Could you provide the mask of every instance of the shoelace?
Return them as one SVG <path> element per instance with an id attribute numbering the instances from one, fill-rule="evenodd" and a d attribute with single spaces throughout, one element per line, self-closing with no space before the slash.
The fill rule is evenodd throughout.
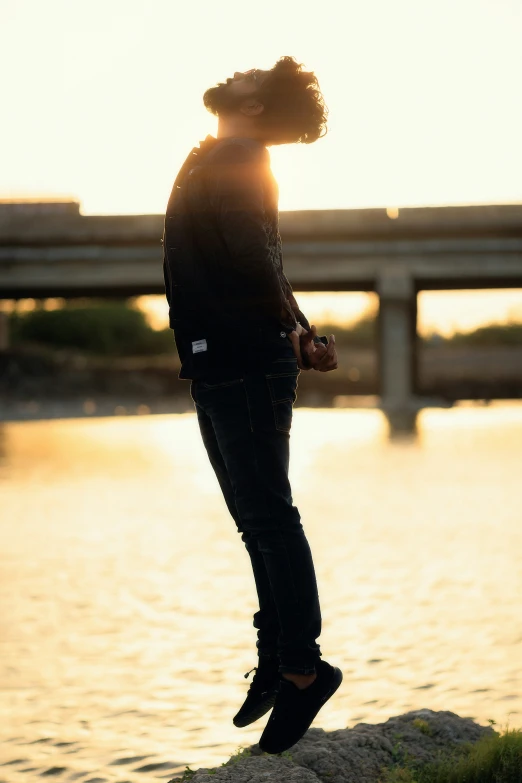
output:
<path id="1" fill-rule="evenodd" d="M 247 679 L 252 672 L 256 672 L 249 686 L 249 693 L 254 687 L 254 689 L 259 686 L 259 682 L 256 681 L 257 671 L 258 666 L 253 668 L 248 672 L 244 674 L 244 678 Z"/>
<path id="2" fill-rule="evenodd" d="M 255 667 L 248 672 L 243 675 L 246 680 L 252 672 L 256 672 L 251 683 L 249 687 L 249 693 L 253 688 L 264 687 L 270 685 L 270 680 L 263 681 L 262 677 L 263 673 L 260 674 L 258 671 L 258 667 Z"/>

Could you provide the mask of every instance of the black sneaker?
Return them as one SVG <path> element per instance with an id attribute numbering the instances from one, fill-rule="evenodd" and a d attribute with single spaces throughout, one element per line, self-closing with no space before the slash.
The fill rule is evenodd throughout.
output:
<path id="1" fill-rule="evenodd" d="M 272 713 L 259 741 L 259 746 L 262 751 L 273 754 L 283 752 L 295 744 L 306 732 L 321 708 L 340 686 L 343 676 L 340 669 L 332 666 L 325 661 L 319 660 L 316 666 L 317 677 L 311 685 L 301 690 L 292 682 L 282 677 Z"/>
<path id="2" fill-rule="evenodd" d="M 233 719 L 235 727 L 244 727 L 257 720 L 268 712 L 274 705 L 280 677 L 278 672 L 279 658 L 260 658 L 258 666 L 253 669 L 255 673 L 244 703 Z M 246 679 L 251 671 L 244 675 Z"/>

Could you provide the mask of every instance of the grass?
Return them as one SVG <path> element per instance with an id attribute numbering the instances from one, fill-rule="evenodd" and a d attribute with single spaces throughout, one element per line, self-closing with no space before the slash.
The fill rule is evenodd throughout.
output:
<path id="1" fill-rule="evenodd" d="M 225 762 L 220 765 L 222 767 L 235 765 L 241 760 L 249 757 L 252 755 L 249 748 L 238 747 L 235 753 Z M 188 783 L 196 773 L 196 770 L 192 770 L 188 764 L 183 774 L 181 777 L 174 778 L 168 783 Z M 216 774 L 217 768 L 207 770 L 207 774 L 212 776 Z"/>
<path id="2" fill-rule="evenodd" d="M 224 762 L 221 766 L 228 766 L 236 764 L 243 759 L 251 756 L 252 754 L 250 748 L 238 747 L 235 753 L 231 757 L 228 761 Z"/>
<path id="3" fill-rule="evenodd" d="M 399 761 L 399 745 L 394 746 L 396 761 L 393 767 L 383 770 L 380 783 L 522 783 L 522 730 L 513 730 L 508 728 L 505 733 L 482 737 L 478 742 L 464 744 L 450 754 L 442 754 L 437 760 L 421 766 L 405 754 Z M 427 733 L 426 728 L 419 725 L 419 729 Z"/>

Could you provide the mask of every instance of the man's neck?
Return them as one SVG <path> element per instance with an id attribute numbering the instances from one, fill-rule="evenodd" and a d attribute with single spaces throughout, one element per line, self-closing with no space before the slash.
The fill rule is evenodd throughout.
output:
<path id="1" fill-rule="evenodd" d="M 264 143 L 263 141 L 252 127 L 251 123 L 242 121 L 244 120 L 240 117 L 228 117 L 220 116 L 218 120 L 217 140 L 228 138 L 249 138 Z"/>

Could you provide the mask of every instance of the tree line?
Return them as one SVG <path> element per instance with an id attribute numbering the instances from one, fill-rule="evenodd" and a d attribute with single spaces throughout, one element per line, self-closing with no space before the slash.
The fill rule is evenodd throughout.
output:
<path id="1" fill-rule="evenodd" d="M 49 348 L 68 349 L 90 354 L 107 356 L 156 355 L 176 352 L 171 328 L 156 330 L 151 327 L 144 312 L 136 307 L 133 300 L 121 301 L 105 301 L 69 302 L 62 308 L 48 310 L 40 307 L 23 313 L 15 310 L 10 316 L 11 343 L 13 347 L 29 344 Z M 505 345 L 522 346 L 522 323 L 513 323 L 484 325 L 471 332 L 458 332 L 450 337 L 443 337 L 435 333 L 418 339 L 425 344 L 456 346 L 490 346 Z M 376 345 L 377 333 L 377 314 L 372 312 L 364 315 L 354 323 L 347 326 L 331 323 L 318 323 L 322 334 L 336 334 L 336 344 L 342 348 L 372 348 Z"/>

